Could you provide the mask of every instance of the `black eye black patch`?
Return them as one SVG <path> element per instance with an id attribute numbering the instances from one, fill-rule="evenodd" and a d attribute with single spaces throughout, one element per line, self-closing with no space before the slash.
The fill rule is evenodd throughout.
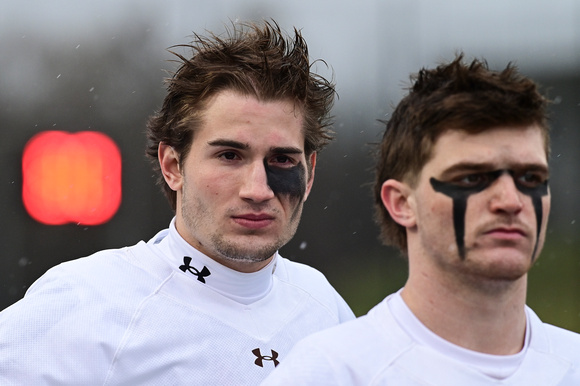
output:
<path id="1" fill-rule="evenodd" d="M 453 219 L 456 241 L 459 255 L 461 259 L 465 259 L 465 245 L 464 241 L 465 231 L 465 218 L 467 202 L 469 196 L 480 192 L 487 188 L 498 178 L 504 173 L 509 173 L 514 180 L 516 188 L 522 193 L 531 197 L 536 217 L 537 229 L 537 234 L 536 243 L 531 258 L 534 259 L 538 246 L 539 238 L 543 216 L 543 212 L 541 198 L 548 194 L 548 182 L 547 180 L 535 186 L 531 187 L 523 185 L 515 177 L 515 171 L 503 169 L 484 173 L 478 173 L 485 176 L 481 183 L 466 187 L 458 185 L 453 183 L 440 181 L 434 178 L 430 178 L 430 183 L 435 191 L 446 195 L 453 199 Z"/>
<path id="2" fill-rule="evenodd" d="M 291 200 L 300 200 L 303 198 L 306 191 L 306 171 L 304 166 L 300 163 L 293 167 L 289 168 L 283 168 L 273 167 L 268 164 L 267 160 L 264 160 L 264 165 L 266 172 L 268 184 L 269 186 L 276 195 L 285 195 L 289 196 Z"/>

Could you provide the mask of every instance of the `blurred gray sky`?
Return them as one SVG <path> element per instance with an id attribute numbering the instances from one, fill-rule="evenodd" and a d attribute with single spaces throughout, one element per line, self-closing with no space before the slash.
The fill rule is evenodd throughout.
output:
<path id="1" fill-rule="evenodd" d="M 10 46 L 22 44 L 24 40 L 50 36 L 72 50 L 88 50 L 91 44 L 105 44 L 130 30 L 143 28 L 142 20 L 146 20 L 147 28 L 139 32 L 151 35 L 160 52 L 171 45 L 187 42 L 192 31 L 219 30 L 230 20 L 275 18 L 286 31 L 294 26 L 302 30 L 310 46 L 312 57 L 325 59 L 333 69 L 340 97 L 337 106 L 346 105 L 363 100 L 380 115 L 388 104 L 398 101 L 409 73 L 452 57 L 456 51 L 462 50 L 470 57 L 485 57 L 492 65 L 503 66 L 509 61 L 515 61 L 522 70 L 531 75 L 547 70 L 561 72 L 578 72 L 580 68 L 580 2 L 575 0 L 492 0 L 478 1 L 456 0 L 367 0 L 345 1 L 301 0 L 286 1 L 202 0 L 185 1 L 119 0 L 80 1 L 61 0 L 42 1 L 2 0 L 0 4 L 0 46 L 3 52 Z M 14 60 L 14 66 L 33 65 L 22 60 Z M 30 95 L 30 90 L 23 89 L 21 95 Z M 10 53 L 19 56 L 17 48 Z M 17 82 L 18 77 L 11 76 L 12 81 Z"/>

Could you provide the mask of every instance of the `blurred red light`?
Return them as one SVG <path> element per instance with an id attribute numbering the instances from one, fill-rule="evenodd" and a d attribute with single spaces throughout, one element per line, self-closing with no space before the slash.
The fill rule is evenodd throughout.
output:
<path id="1" fill-rule="evenodd" d="M 118 148 L 112 139 L 102 133 L 91 131 L 72 133 L 60 131 L 46 131 L 33 136 L 25 146 L 22 162 L 23 182 L 23 203 L 30 216 L 42 223 L 52 225 L 75 223 L 83 225 L 97 225 L 109 221 L 119 208 L 121 200 L 121 156 Z"/>

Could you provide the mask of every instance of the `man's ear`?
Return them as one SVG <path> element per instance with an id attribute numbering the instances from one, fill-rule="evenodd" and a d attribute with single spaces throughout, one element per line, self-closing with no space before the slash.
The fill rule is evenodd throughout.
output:
<path id="1" fill-rule="evenodd" d="M 179 163 L 179 157 L 176 151 L 170 146 L 160 141 L 158 149 L 158 157 L 162 174 L 166 182 L 172 190 L 177 191 L 182 187 L 183 181 Z"/>
<path id="2" fill-rule="evenodd" d="M 383 183 L 381 190 L 381 199 L 383 204 L 393 220 L 405 228 L 409 228 L 416 225 L 416 221 L 413 202 L 412 189 L 405 183 L 393 179 L 389 179 Z"/>
<path id="3" fill-rule="evenodd" d="M 306 185 L 306 189 L 303 201 L 307 201 L 306 200 L 311 190 L 313 183 L 314 179 L 317 154 L 318 153 L 314 152 L 309 156 L 310 158 L 310 171 L 309 173 L 307 169 L 308 177 L 307 183 Z"/>

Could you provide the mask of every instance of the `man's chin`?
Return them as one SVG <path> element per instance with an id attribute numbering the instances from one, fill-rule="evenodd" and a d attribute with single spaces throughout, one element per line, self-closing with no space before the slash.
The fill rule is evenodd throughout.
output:
<path id="1" fill-rule="evenodd" d="M 224 259 L 239 263 L 247 263 L 249 264 L 262 262 L 272 257 L 275 253 L 283 244 L 279 243 L 265 243 L 261 244 L 254 241 L 256 240 L 248 240 L 244 242 L 229 242 L 220 238 L 219 240 L 214 240 L 214 245 L 216 250 Z"/>
<path id="2" fill-rule="evenodd" d="M 483 281 L 498 282 L 514 282 L 525 276 L 531 268 L 531 263 L 528 261 L 525 262 L 521 261 L 519 262 L 505 262 L 489 264 L 486 264 L 482 266 L 475 266 L 466 273 L 473 278 L 479 278 Z"/>

